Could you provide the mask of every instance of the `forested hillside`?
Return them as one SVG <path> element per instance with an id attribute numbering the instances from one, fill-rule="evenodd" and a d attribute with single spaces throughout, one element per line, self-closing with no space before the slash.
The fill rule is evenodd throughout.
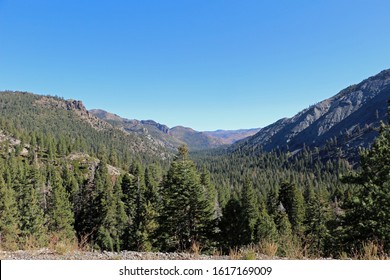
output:
<path id="1" fill-rule="evenodd" d="M 166 150 L 149 139 L 134 133 L 126 133 L 95 117 L 88 112 L 81 101 L 71 100 L 65 100 L 61 98 L 48 96 L 43 96 L 22 92 L 0 92 L 0 119 L 2 128 L 24 142 L 29 142 L 34 139 L 49 138 L 54 144 L 54 148 L 60 145 L 62 149 L 75 150 L 85 152 L 91 155 L 98 155 L 101 151 L 98 149 L 106 149 L 108 153 L 113 153 L 112 157 L 118 157 L 121 163 L 128 164 L 130 158 L 138 158 L 143 161 L 151 161 L 154 159 L 167 159 L 169 155 Z M 46 148 L 46 143 L 36 143 Z"/>

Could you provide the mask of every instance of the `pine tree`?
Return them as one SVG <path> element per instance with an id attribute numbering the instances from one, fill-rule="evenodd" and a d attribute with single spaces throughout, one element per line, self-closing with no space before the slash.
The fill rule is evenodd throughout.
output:
<path id="1" fill-rule="evenodd" d="M 107 164 L 104 156 L 100 161 L 100 162 L 95 173 L 95 178 L 94 182 L 95 186 L 95 190 L 93 196 L 93 208 L 96 212 L 94 214 L 94 220 L 95 228 L 97 229 L 95 238 L 96 244 L 101 250 L 105 250 L 114 251 L 114 248 L 121 247 L 116 244 L 118 240 L 117 227 L 117 200 L 114 196 L 114 191 L 112 182 L 108 172 Z"/>
<path id="2" fill-rule="evenodd" d="M 303 225 L 305 215 L 304 202 L 303 196 L 301 191 L 297 188 L 295 184 L 290 183 L 286 182 L 281 185 L 279 193 L 279 199 L 285 209 L 292 227 L 293 232 L 298 235 L 301 236 L 304 230 Z"/>
<path id="3" fill-rule="evenodd" d="M 10 185 L 6 185 L 3 179 L 2 174 L 0 174 L 0 247 L 4 250 L 16 250 L 18 246 L 19 223 L 19 215 L 16 202 L 16 196 L 14 191 Z"/>
<path id="4" fill-rule="evenodd" d="M 114 244 L 109 234 L 110 228 L 107 227 L 107 220 L 112 218 L 112 210 L 110 207 L 110 199 L 112 195 L 113 188 L 111 180 L 108 174 L 107 164 L 104 156 L 96 167 L 94 172 L 93 181 L 88 181 L 83 187 L 80 192 L 80 201 L 83 203 L 77 211 L 75 229 L 76 227 L 78 238 L 82 243 L 87 242 L 95 245 L 101 249 L 113 250 Z"/>
<path id="5" fill-rule="evenodd" d="M 142 251 L 151 249 L 149 238 L 150 233 L 146 232 L 146 224 L 150 223 L 146 219 L 146 213 L 145 208 L 147 203 L 146 196 L 153 196 L 153 186 L 149 189 L 146 187 L 144 169 L 138 160 L 131 165 L 130 170 L 132 177 L 128 174 L 124 176 L 122 183 L 122 188 L 124 196 L 125 209 L 129 219 L 125 235 L 125 247 L 132 250 Z M 149 212 L 147 218 L 151 219 L 152 212 Z"/>
<path id="6" fill-rule="evenodd" d="M 121 181 L 117 180 L 115 185 L 114 185 L 112 205 L 112 209 L 115 209 L 115 222 L 114 226 L 115 230 L 111 233 L 113 237 L 114 241 L 114 250 L 116 251 L 120 251 L 123 247 L 123 238 L 128 219 L 128 218 L 125 211 L 125 206 L 122 200 L 123 196 L 122 190 L 121 187 Z"/>
<path id="7" fill-rule="evenodd" d="M 204 189 L 201 185 L 199 175 L 196 170 L 195 164 L 188 158 L 188 149 L 184 146 L 180 146 L 176 160 L 172 163 L 162 187 L 162 207 L 159 219 L 159 241 L 162 250 L 184 250 L 190 248 L 195 242 L 203 245 L 207 243 L 208 230 L 210 230 L 209 224 L 212 220 L 212 213 L 209 208 Z"/>
<path id="8" fill-rule="evenodd" d="M 204 189 L 206 197 L 206 199 L 208 202 L 210 210 L 213 214 L 213 218 L 217 218 L 219 209 L 219 206 L 217 196 L 217 192 L 215 187 L 211 182 L 210 174 L 206 169 L 204 166 L 200 175 L 200 182 Z"/>
<path id="9" fill-rule="evenodd" d="M 320 189 L 318 193 L 307 192 L 306 212 L 305 219 L 305 230 L 306 242 L 309 249 L 313 255 L 323 255 L 326 250 L 326 243 L 330 236 L 330 232 L 328 228 L 328 224 L 332 217 L 332 213 L 329 202 L 329 196 L 328 192 L 324 189 Z"/>
<path id="10" fill-rule="evenodd" d="M 262 210 L 259 215 L 259 217 L 256 224 L 254 237 L 255 235 L 254 241 L 255 243 L 267 241 L 268 242 L 276 242 L 278 239 L 279 234 L 278 233 L 276 225 L 273 219 L 267 212 L 264 208 Z"/>
<path id="11" fill-rule="evenodd" d="M 116 251 L 120 251 L 122 248 L 122 238 L 124 233 L 124 229 L 126 225 L 127 218 L 123 202 L 121 201 L 122 195 L 120 184 L 118 181 L 112 188 L 112 184 L 106 184 L 107 188 L 105 195 L 104 193 L 106 204 L 101 204 L 104 208 L 104 216 L 101 217 L 101 222 L 97 234 L 97 243 L 102 250 Z"/>
<path id="12" fill-rule="evenodd" d="M 342 221 L 343 231 L 343 236 L 341 236 L 341 241 L 345 250 L 349 251 L 360 250 L 365 242 L 374 242 L 380 245 L 383 249 L 384 253 L 390 253 L 390 153 L 390 124 L 386 125 L 382 124 L 378 135 L 371 149 L 361 151 L 360 155 L 361 169 L 359 173 L 345 177 L 343 181 L 346 183 L 355 184 L 356 189 L 352 192 L 352 196 L 344 204 L 345 216 Z M 390 122 L 390 100 L 388 110 L 389 124 Z"/>
<path id="13" fill-rule="evenodd" d="M 259 207 L 253 186 L 249 179 L 246 179 L 243 187 L 241 196 L 242 218 L 244 222 L 244 226 L 242 229 L 244 237 L 243 244 L 246 245 L 254 242 L 255 238 L 256 223 L 258 222 L 259 216 Z"/>
<path id="14" fill-rule="evenodd" d="M 277 227 L 278 233 L 278 249 L 277 254 L 281 256 L 287 256 L 291 250 L 292 246 L 295 247 L 293 243 L 296 243 L 296 237 L 293 235 L 292 226 L 289 220 L 288 216 L 283 207 L 279 207 L 279 209 L 275 218 L 275 223 Z"/>
<path id="15" fill-rule="evenodd" d="M 69 200 L 69 195 L 66 190 L 62 183 L 62 180 L 59 174 L 56 170 L 52 170 L 52 186 L 51 205 L 49 213 L 49 230 L 60 237 L 69 241 L 75 241 L 74 220 L 74 215 L 72 205 Z"/>
<path id="16" fill-rule="evenodd" d="M 274 217 L 277 213 L 278 212 L 279 200 L 278 190 L 276 188 L 272 188 L 272 189 L 268 191 L 267 196 L 267 211 L 269 214 L 270 215 Z"/>
<path id="17" fill-rule="evenodd" d="M 75 206 L 78 202 L 78 198 L 80 189 L 79 188 L 79 184 L 74 174 L 76 172 L 72 172 L 69 168 L 67 163 L 66 162 L 63 171 L 62 176 L 63 180 L 63 184 L 66 190 L 69 195 L 69 200 L 73 206 L 74 209 L 76 207 Z M 75 170 L 74 166 L 72 166 L 72 169 Z"/>
<path id="18" fill-rule="evenodd" d="M 21 192 L 19 204 L 21 236 L 22 240 L 26 245 L 30 244 L 35 247 L 39 247 L 45 245 L 47 241 L 47 230 L 45 226 L 45 220 L 44 213 L 40 205 L 38 193 L 31 182 L 27 182 Z"/>
<path id="19" fill-rule="evenodd" d="M 227 203 L 222 212 L 222 216 L 219 225 L 220 230 L 219 237 L 220 235 L 219 241 L 226 254 L 230 248 L 237 248 L 244 243 L 243 233 L 242 229 L 244 228 L 244 222 L 242 218 L 242 208 L 239 199 L 232 197 Z"/>

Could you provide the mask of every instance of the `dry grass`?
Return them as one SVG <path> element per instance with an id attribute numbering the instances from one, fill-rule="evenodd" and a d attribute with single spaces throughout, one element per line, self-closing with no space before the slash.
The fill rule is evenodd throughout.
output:
<path id="1" fill-rule="evenodd" d="M 49 240 L 48 248 L 52 251 L 60 255 L 65 255 L 66 253 L 70 253 L 78 250 L 79 249 L 78 244 L 76 240 L 67 240 L 56 234 L 52 234 Z"/>
<path id="2" fill-rule="evenodd" d="M 29 235 L 31 236 L 26 236 L 21 242 L 21 249 L 24 250 L 33 250 L 37 248 L 41 248 L 41 242 L 35 238 L 36 237 Z"/>
<path id="3" fill-rule="evenodd" d="M 223 249 L 214 249 L 211 255 L 214 257 L 219 257 L 223 255 L 222 250 Z"/>
<path id="4" fill-rule="evenodd" d="M 15 251 L 19 249 L 19 244 L 15 241 L 11 241 L 3 242 L 4 241 L 0 242 L 0 251 Z"/>
<path id="5" fill-rule="evenodd" d="M 353 255 L 353 259 L 364 260 L 389 260 L 390 256 L 384 252 L 383 245 L 379 244 L 376 243 L 371 241 L 372 242 L 367 242 L 363 244 L 362 250 L 354 253 Z"/>
<path id="6" fill-rule="evenodd" d="M 236 248 L 230 249 L 229 254 L 229 259 L 232 260 L 256 260 L 257 258 L 257 251 L 255 246 L 251 245 L 249 246 L 242 247 L 240 248 Z"/>
<path id="7" fill-rule="evenodd" d="M 194 241 L 192 244 L 191 248 L 190 253 L 196 255 L 194 256 L 199 256 L 201 253 L 202 248 L 199 243 L 198 243 Z"/>
<path id="8" fill-rule="evenodd" d="M 261 242 L 258 246 L 258 252 L 272 258 L 275 257 L 279 248 L 279 246 L 276 242 L 270 241 L 263 241 L 265 242 Z"/>
<path id="9" fill-rule="evenodd" d="M 237 248 L 231 248 L 229 251 L 229 259 L 232 260 L 240 260 L 242 255 L 241 256 L 241 251 Z"/>

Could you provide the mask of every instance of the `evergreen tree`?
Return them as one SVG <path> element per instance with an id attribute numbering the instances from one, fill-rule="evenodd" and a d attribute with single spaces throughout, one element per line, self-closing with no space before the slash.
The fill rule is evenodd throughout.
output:
<path id="1" fill-rule="evenodd" d="M 302 193 L 296 186 L 297 185 L 285 182 L 280 186 L 279 197 L 280 201 L 285 209 L 292 227 L 293 232 L 298 235 L 301 236 L 304 230 L 303 228 L 303 224 L 305 216 L 304 201 Z"/>
<path id="2" fill-rule="evenodd" d="M 243 244 L 246 245 L 251 243 L 255 240 L 255 236 L 256 224 L 259 218 L 259 207 L 253 186 L 249 179 L 246 179 L 243 187 L 241 196 L 242 218 L 244 222 L 244 226 L 242 229 L 244 237 Z"/>
<path id="3" fill-rule="evenodd" d="M 236 197 L 232 197 L 225 206 L 222 211 L 222 216 L 219 225 L 220 231 L 219 235 L 220 243 L 226 254 L 230 248 L 237 248 L 244 243 L 243 231 L 242 230 L 244 227 L 244 222 L 242 218 L 242 208 L 240 202 Z"/>
<path id="4" fill-rule="evenodd" d="M 96 167 L 94 172 L 93 181 L 87 181 L 85 186 L 82 189 L 80 193 L 80 199 L 83 204 L 77 213 L 76 220 L 76 228 L 78 237 L 81 242 L 86 242 L 91 243 L 102 249 L 113 250 L 114 246 L 114 243 L 110 236 L 110 223 L 106 221 L 112 219 L 112 210 L 110 207 L 110 201 L 113 189 L 111 179 L 108 174 L 107 164 L 104 156 L 103 158 Z"/>
<path id="5" fill-rule="evenodd" d="M 69 195 L 66 190 L 62 183 L 62 179 L 57 171 L 53 170 L 52 173 L 52 186 L 51 205 L 49 213 L 49 230 L 53 233 L 57 234 L 61 238 L 71 241 L 75 240 L 74 221 L 74 215 L 72 205 L 69 200 Z"/>
<path id="6" fill-rule="evenodd" d="M 115 231 L 111 234 L 113 235 L 114 243 L 114 248 L 117 252 L 123 248 L 123 238 L 128 219 L 128 218 L 125 211 L 125 206 L 122 200 L 123 196 L 122 190 L 121 187 L 121 183 L 117 178 L 117 180 L 114 186 L 112 205 L 113 203 L 112 209 L 115 209 L 115 225 L 114 223 Z"/>
<path id="7" fill-rule="evenodd" d="M 20 222 L 21 236 L 22 240 L 25 244 L 29 244 L 38 247 L 45 245 L 47 240 L 47 230 L 45 226 L 45 220 L 44 213 L 40 205 L 38 193 L 31 183 L 27 183 L 23 189 L 20 198 L 19 204 Z"/>
<path id="8" fill-rule="evenodd" d="M 278 233 L 278 246 L 277 254 L 281 256 L 287 256 L 288 252 L 291 250 L 291 246 L 296 242 L 296 238 L 293 234 L 292 227 L 287 214 L 281 204 L 276 215 L 275 219 L 275 223 L 277 227 Z"/>
<path id="9" fill-rule="evenodd" d="M 278 239 L 278 233 L 276 225 L 273 219 L 267 212 L 264 208 L 260 213 L 256 225 L 255 232 L 255 236 L 254 240 L 256 243 L 266 241 L 276 242 Z"/>
<path id="10" fill-rule="evenodd" d="M 201 185 L 199 175 L 196 170 L 195 165 L 192 161 L 188 159 L 188 149 L 183 145 L 179 150 L 176 160 L 172 163 L 162 187 L 162 207 L 159 219 L 159 240 L 162 250 L 184 250 L 190 248 L 194 243 L 198 243 L 203 246 L 208 242 L 207 237 L 211 234 L 207 231 L 210 229 L 209 224 L 212 220 L 212 213 L 209 208 L 204 189 Z"/>
<path id="11" fill-rule="evenodd" d="M 145 199 L 147 201 L 149 201 L 157 207 L 158 199 L 158 189 L 160 184 L 162 180 L 162 172 L 161 167 L 156 164 L 152 164 L 145 169 L 145 184 L 146 188 Z"/>
<path id="12" fill-rule="evenodd" d="M 308 193 L 307 198 L 307 202 L 305 221 L 305 234 L 306 242 L 310 250 L 313 255 L 323 255 L 326 250 L 326 243 L 329 238 L 330 232 L 328 228 L 328 224 L 332 217 L 332 212 L 330 207 L 328 194 L 325 189 L 321 189 L 318 193 Z"/>
<path id="13" fill-rule="evenodd" d="M 74 174 L 76 172 L 72 172 L 69 168 L 67 163 L 65 163 L 65 168 L 64 166 L 62 176 L 63 180 L 63 184 L 66 190 L 66 191 L 69 195 L 69 200 L 73 206 L 74 209 L 76 207 L 75 206 L 78 202 L 78 198 L 80 189 L 79 188 L 79 184 Z M 71 166 L 72 169 L 75 170 L 74 166 Z"/>
<path id="14" fill-rule="evenodd" d="M 277 215 L 279 203 L 279 199 L 278 190 L 275 188 L 270 188 L 272 189 L 268 191 L 267 196 L 267 211 L 269 214 L 269 215 L 273 216 L 273 217 Z"/>
<path id="15" fill-rule="evenodd" d="M 217 218 L 218 214 L 219 206 L 217 196 L 217 192 L 215 186 L 211 183 L 210 174 L 207 170 L 206 170 L 204 166 L 202 172 L 200 175 L 200 182 L 204 189 L 206 197 L 206 199 L 208 202 L 210 210 L 213 214 L 214 218 Z"/>
<path id="16" fill-rule="evenodd" d="M 9 186 L 11 185 L 6 185 L 1 174 L 0 175 L 0 247 L 4 250 L 16 250 L 18 246 L 19 222 L 19 215 L 16 202 L 16 196 L 14 190 Z"/>
<path id="17" fill-rule="evenodd" d="M 130 170 L 132 177 L 125 175 L 122 183 L 122 187 L 124 195 L 126 212 L 129 218 L 128 225 L 125 235 L 125 247 L 130 249 L 139 251 L 150 250 L 151 246 L 149 240 L 149 234 L 146 230 L 146 225 L 150 222 L 146 220 L 146 213 L 145 208 L 147 204 L 146 195 L 153 196 L 153 186 L 150 190 L 146 187 L 144 170 L 140 162 L 136 161 L 131 165 Z M 152 213 L 148 212 L 148 218 L 150 220 Z"/>
<path id="18" fill-rule="evenodd" d="M 113 184 L 109 175 L 105 156 L 101 160 L 95 173 L 95 178 L 94 182 L 95 186 L 95 192 L 93 196 L 95 209 L 96 211 L 94 219 L 94 223 L 97 229 L 96 234 L 96 244 L 100 249 L 112 251 L 120 247 L 117 243 L 119 234 L 117 232 L 117 205 L 118 201 L 114 196 Z"/>
<path id="19" fill-rule="evenodd" d="M 343 235 L 341 241 L 345 250 L 349 251 L 360 250 L 365 242 L 374 242 L 380 245 L 386 254 L 390 252 L 390 153 L 390 124 L 386 125 L 382 124 L 380 132 L 371 149 L 367 150 L 362 150 L 360 154 L 361 170 L 359 173 L 344 178 L 344 182 L 357 185 L 351 196 L 344 204 L 345 216 L 342 221 L 343 231 Z M 388 114 L 390 123 L 390 100 L 389 105 Z"/>

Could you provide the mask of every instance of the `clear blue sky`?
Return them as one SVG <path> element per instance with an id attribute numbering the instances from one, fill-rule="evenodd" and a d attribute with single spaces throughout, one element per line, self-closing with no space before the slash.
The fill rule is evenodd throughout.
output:
<path id="1" fill-rule="evenodd" d="M 265 126 L 282 117 L 290 117 L 302 109 L 335 94 L 340 90 L 390 67 L 390 1 L 362 0 L 313 1 L 209 0 L 114 0 L 108 1 L 63 0 L 0 0 L 0 90 L 21 90 L 82 100 L 88 109 L 101 108 L 127 118 L 152 119 L 169 126 L 184 125 L 199 130 L 232 129 Z"/>

